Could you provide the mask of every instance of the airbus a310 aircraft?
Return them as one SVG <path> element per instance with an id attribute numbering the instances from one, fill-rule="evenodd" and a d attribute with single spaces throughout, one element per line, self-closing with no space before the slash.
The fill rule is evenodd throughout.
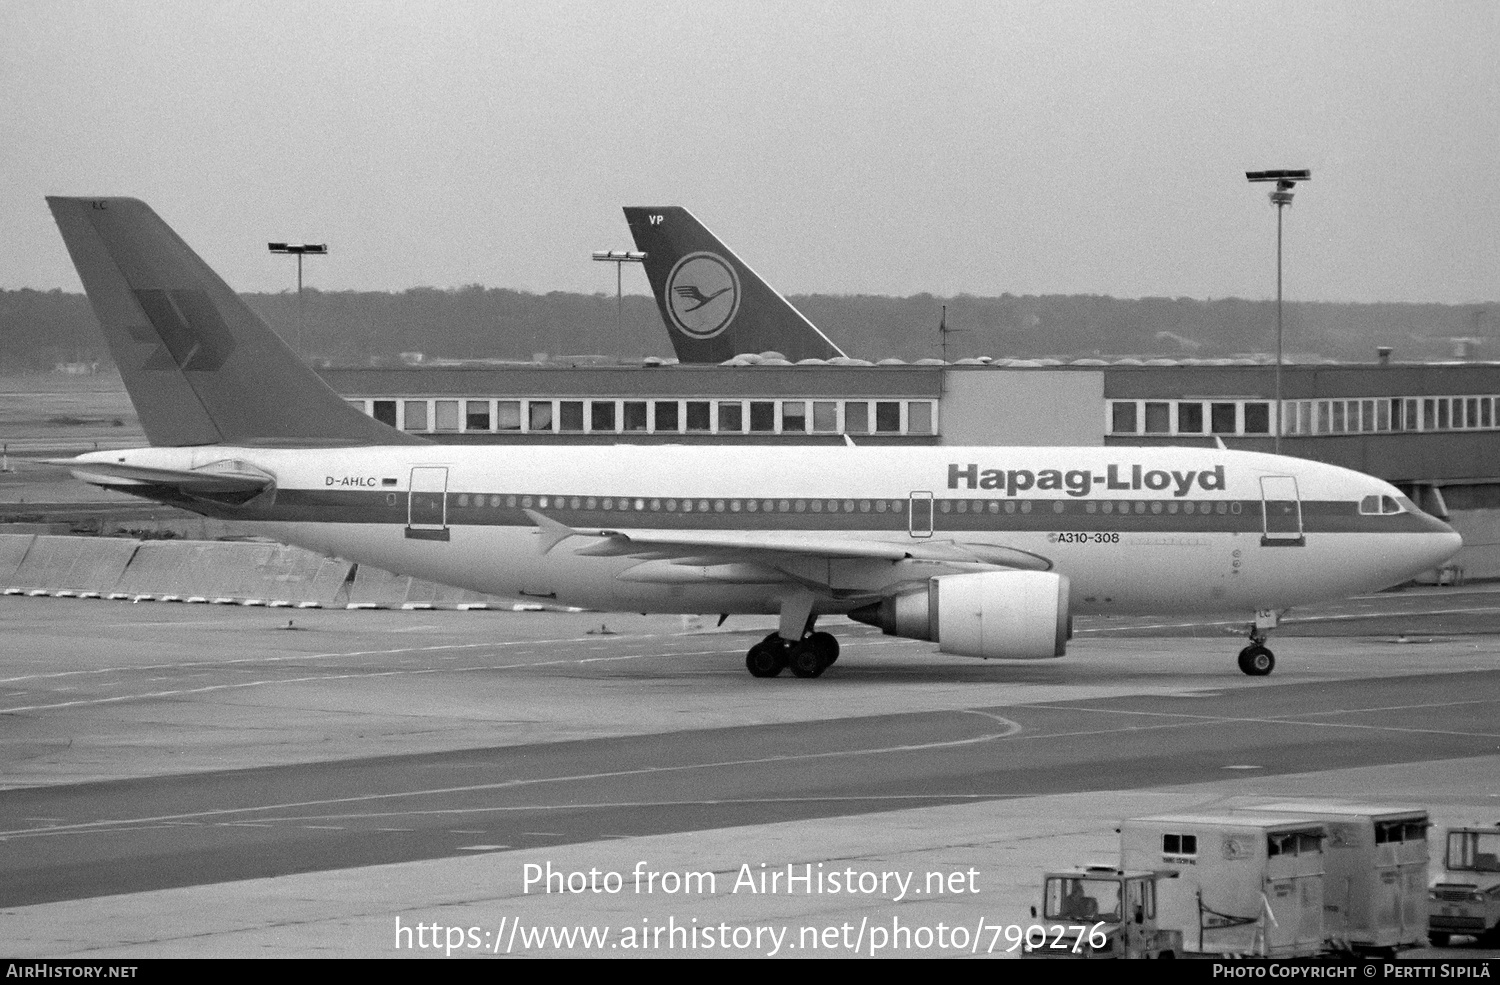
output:
<path id="1" fill-rule="evenodd" d="M 351 407 L 321 381 L 147 205 L 129 198 L 48 198 L 152 448 L 89 453 L 67 462 L 85 480 L 212 516 L 247 522 L 286 542 L 446 584 L 615 612 L 778 614 L 778 630 L 750 648 L 745 661 L 752 675 L 817 677 L 837 659 L 838 641 L 814 627 L 819 616 L 841 613 L 907 638 L 936 641 L 942 652 L 985 658 L 1044 658 L 1063 655 L 1072 613 L 1259 612 L 1238 664 L 1249 675 L 1267 674 L 1275 663 L 1260 631 L 1290 606 L 1384 588 L 1444 562 L 1461 546 L 1458 535 L 1382 481 L 1339 467 L 1258 453 L 1192 448 L 1026 447 L 841 448 L 616 446 L 474 447 L 435 444 L 387 427 Z"/>

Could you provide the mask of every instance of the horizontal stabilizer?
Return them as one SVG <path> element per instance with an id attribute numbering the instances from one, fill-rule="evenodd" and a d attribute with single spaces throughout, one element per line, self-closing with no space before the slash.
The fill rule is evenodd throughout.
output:
<path id="1" fill-rule="evenodd" d="M 171 489 L 186 497 L 224 502 L 243 502 L 274 486 L 275 477 L 243 462 L 233 461 L 218 462 L 193 470 L 180 470 L 104 462 L 81 463 L 75 459 L 47 460 L 47 464 L 68 467 L 77 479 L 97 486 L 129 492 L 135 487 L 149 487 L 153 489 Z"/>

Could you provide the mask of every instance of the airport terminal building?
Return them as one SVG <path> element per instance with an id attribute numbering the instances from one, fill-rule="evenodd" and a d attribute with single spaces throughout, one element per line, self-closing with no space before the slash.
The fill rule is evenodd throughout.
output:
<path id="1" fill-rule="evenodd" d="M 1282 404 L 1276 406 L 1276 367 L 1250 361 L 1028 360 L 862 364 L 857 359 L 797 363 L 751 356 L 720 365 L 571 366 L 540 364 L 490 364 L 391 369 L 326 369 L 321 372 L 333 388 L 370 415 L 400 429 L 450 443 L 667 443 L 840 444 L 923 445 L 1118 445 L 1223 444 L 1234 449 L 1272 451 L 1278 416 L 1283 423 L 1282 453 L 1337 464 L 1387 479 L 1435 515 L 1448 516 L 1467 541 L 1452 576 L 1500 577 L 1500 427 L 1500 364 L 1473 362 L 1434 364 L 1288 364 L 1281 371 Z"/>

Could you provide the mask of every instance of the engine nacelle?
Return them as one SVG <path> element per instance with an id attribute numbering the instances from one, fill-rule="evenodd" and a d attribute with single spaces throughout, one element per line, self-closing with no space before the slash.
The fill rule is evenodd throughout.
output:
<path id="1" fill-rule="evenodd" d="M 932 577 L 924 589 L 892 597 L 849 613 L 851 619 L 880 627 L 885 634 L 938 642 L 940 652 L 985 658 L 1032 659 L 1064 656 L 1069 630 L 1069 579 L 1056 573 L 1027 571 L 995 571 Z"/>

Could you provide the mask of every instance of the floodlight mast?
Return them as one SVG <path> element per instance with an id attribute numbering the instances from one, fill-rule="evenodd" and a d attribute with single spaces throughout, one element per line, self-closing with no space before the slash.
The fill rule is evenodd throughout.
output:
<path id="1" fill-rule="evenodd" d="M 304 255 L 325 255 L 329 252 L 327 244 L 293 244 L 281 242 L 269 242 L 268 246 L 269 252 L 295 255 L 297 260 L 298 324 L 297 348 L 302 349 L 305 329 L 303 307 L 303 273 L 302 264 Z"/>
<path id="2" fill-rule="evenodd" d="M 649 255 L 645 252 L 629 251 L 593 251 L 592 256 L 593 261 L 615 262 L 617 267 L 617 325 L 616 330 L 617 338 L 621 333 L 622 311 L 622 271 L 624 263 L 643 263 Z"/>
<path id="3" fill-rule="evenodd" d="M 1273 451 L 1280 454 L 1280 442 L 1283 430 L 1282 370 L 1283 362 L 1283 271 L 1282 256 L 1283 226 L 1282 211 L 1293 201 L 1293 189 L 1298 181 L 1310 181 L 1312 172 L 1307 169 L 1281 169 L 1262 171 L 1246 171 L 1246 178 L 1250 183 L 1275 182 L 1276 187 L 1269 195 L 1270 202 L 1277 208 L 1277 340 L 1275 376 L 1275 429 L 1273 433 Z"/>

